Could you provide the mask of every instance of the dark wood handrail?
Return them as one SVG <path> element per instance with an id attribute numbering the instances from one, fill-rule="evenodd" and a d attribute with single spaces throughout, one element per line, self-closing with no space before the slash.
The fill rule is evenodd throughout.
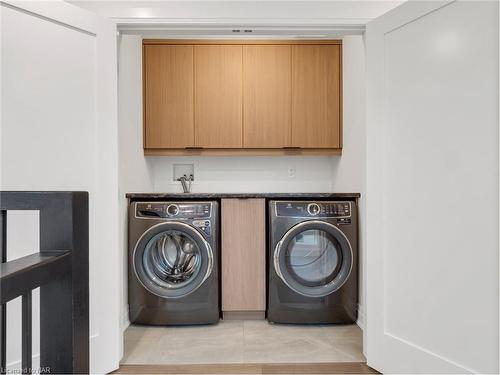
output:
<path id="1" fill-rule="evenodd" d="M 55 251 L 53 252 L 45 251 L 36 253 L 1 264 L 0 265 L 0 303 L 4 304 L 9 301 L 53 280 L 60 278 L 70 271 L 71 261 L 71 255 L 70 251 Z"/>
<path id="2" fill-rule="evenodd" d="M 6 302 L 22 295 L 22 373 L 28 373 L 32 371 L 31 359 L 32 333 L 31 321 L 32 315 L 31 291 L 40 286 L 40 366 L 42 373 L 89 373 L 89 264 L 88 249 L 89 239 L 88 192 L 37 192 L 5 191 L 0 193 L 0 301 L 1 305 L 0 314 L 0 369 L 3 374 L 6 370 Z M 40 219 L 40 252 L 7 262 L 6 235 L 8 210 L 38 210 Z"/>

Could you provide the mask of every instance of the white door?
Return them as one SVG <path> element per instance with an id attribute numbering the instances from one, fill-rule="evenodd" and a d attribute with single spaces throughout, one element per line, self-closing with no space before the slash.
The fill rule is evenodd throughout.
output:
<path id="1" fill-rule="evenodd" d="M 368 87 L 367 106 L 367 189 L 366 196 L 367 316 L 365 353 L 369 365 L 384 373 L 462 373 L 467 372 L 498 373 L 499 350 L 498 209 L 499 200 L 498 59 L 498 1 L 410 1 L 370 23 L 366 33 Z"/>
<path id="2" fill-rule="evenodd" d="M 92 373 L 107 373 L 117 368 L 121 357 L 122 335 L 120 324 L 120 268 L 118 243 L 117 104 L 116 25 L 109 21 L 62 1 L 0 1 L 1 23 L 1 104 L 0 190 L 89 190 L 90 226 L 90 361 Z M 38 250 L 37 214 L 30 218 L 29 213 L 9 212 L 7 253 L 10 260 Z M 20 367 L 19 333 L 21 316 L 16 300 L 8 305 L 7 370 L 12 371 Z M 36 338 L 39 327 L 37 319 L 38 309 L 35 292 L 33 331 Z M 38 363 L 39 343 L 35 340 L 33 350 L 33 364 Z M 27 236 L 26 229 L 33 229 Z"/>

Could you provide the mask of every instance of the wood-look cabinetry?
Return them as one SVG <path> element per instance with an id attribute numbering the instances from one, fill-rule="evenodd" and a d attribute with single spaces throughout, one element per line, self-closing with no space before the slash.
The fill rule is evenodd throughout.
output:
<path id="1" fill-rule="evenodd" d="M 292 145 L 305 148 L 340 148 L 340 125 L 341 121 L 340 100 L 340 45 L 293 45 L 293 72 L 292 79 L 294 87 L 292 97 Z"/>
<path id="2" fill-rule="evenodd" d="M 222 244 L 221 248 L 222 268 L 221 272 L 222 280 L 222 310 L 226 312 L 264 312 L 266 305 L 266 276 L 265 209 L 265 199 L 222 199 L 221 204 L 221 232 Z"/>
<path id="3" fill-rule="evenodd" d="M 144 65 L 144 148 L 182 148 L 194 146 L 194 121 L 193 98 L 193 45 L 145 45 L 143 53 Z"/>
<path id="4" fill-rule="evenodd" d="M 263 155 L 304 154 L 338 154 L 342 147 L 342 54 L 340 41 L 242 41 L 144 40 L 144 146 L 146 155 L 181 155 L 192 154 L 225 155 L 252 154 Z"/>
<path id="5" fill-rule="evenodd" d="M 195 119 L 195 143 L 197 147 L 210 148 L 242 148 L 242 129 L 240 125 L 242 117 L 242 45 L 196 45 L 194 49 L 195 63 L 195 83 L 194 87 Z"/>
<path id="6" fill-rule="evenodd" d="M 244 148 L 280 148 L 291 146 L 291 74 L 292 59 L 291 55 L 292 45 L 244 45 L 243 50 L 243 75 L 244 89 L 243 93 L 244 113 L 243 117 L 244 141 Z"/>

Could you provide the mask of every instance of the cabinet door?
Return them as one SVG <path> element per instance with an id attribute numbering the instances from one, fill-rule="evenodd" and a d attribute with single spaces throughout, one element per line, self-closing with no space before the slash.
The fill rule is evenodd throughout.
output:
<path id="1" fill-rule="evenodd" d="M 195 78 L 195 142 L 197 147 L 212 148 L 242 148 L 242 45 L 196 45 L 194 50 Z"/>
<path id="2" fill-rule="evenodd" d="M 243 52 L 243 143 L 243 148 L 281 148 L 290 145 L 291 131 L 291 45 L 243 45 Z"/>
<path id="3" fill-rule="evenodd" d="M 307 148 L 340 148 L 341 110 L 341 79 L 341 45 L 293 45 L 292 50 L 292 64 L 293 68 L 292 79 L 293 83 L 292 104 L 292 146 Z"/>
<path id="4" fill-rule="evenodd" d="M 193 46 L 185 45 L 144 45 L 144 52 L 144 148 L 184 148 L 194 145 L 193 68 Z"/>
<path id="5" fill-rule="evenodd" d="M 265 261 L 266 257 L 265 236 L 265 199 L 222 199 L 221 205 L 222 213 L 222 298 L 222 311 L 265 311 L 266 303 L 266 280 Z"/>

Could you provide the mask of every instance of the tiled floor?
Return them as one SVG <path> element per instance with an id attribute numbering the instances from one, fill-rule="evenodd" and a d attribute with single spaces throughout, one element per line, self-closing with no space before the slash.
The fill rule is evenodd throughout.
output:
<path id="1" fill-rule="evenodd" d="M 233 363 L 310 363 L 333 362 L 364 362 L 365 358 L 362 353 L 362 332 L 357 325 L 332 326 L 303 326 L 271 324 L 263 320 L 254 320 L 244 321 L 228 320 L 212 326 L 165 327 L 130 326 L 126 331 L 123 364 L 210 364 Z"/>

